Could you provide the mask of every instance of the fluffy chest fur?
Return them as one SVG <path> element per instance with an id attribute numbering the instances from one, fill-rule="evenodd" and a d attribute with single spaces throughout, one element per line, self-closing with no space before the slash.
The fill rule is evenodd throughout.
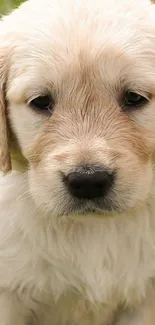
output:
<path id="1" fill-rule="evenodd" d="M 0 176 L 0 204 L 1 208 L 0 219 L 0 286 L 11 288 L 17 292 L 19 296 L 24 297 L 25 302 L 38 313 L 44 314 L 45 310 L 48 316 L 54 309 L 56 317 L 55 323 L 61 323 L 61 316 L 64 324 L 68 324 L 69 320 L 73 323 L 79 322 L 76 316 L 77 309 L 81 308 L 80 316 L 85 324 L 95 316 L 93 323 L 100 324 L 102 313 L 109 319 L 109 314 L 123 301 L 130 305 L 136 303 L 144 296 L 150 281 L 155 273 L 155 220 L 153 212 L 154 202 L 150 198 L 150 203 L 144 204 L 142 208 L 136 211 L 131 215 L 126 215 L 115 216 L 103 219 L 75 221 L 70 219 L 57 220 L 52 216 L 47 216 L 38 211 L 29 195 L 27 184 L 27 175 L 12 174 L 5 177 Z M 50 324 L 47 318 L 46 323 Z"/>

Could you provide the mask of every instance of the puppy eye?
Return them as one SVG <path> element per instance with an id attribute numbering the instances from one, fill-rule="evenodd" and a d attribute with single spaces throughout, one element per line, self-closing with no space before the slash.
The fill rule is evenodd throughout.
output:
<path id="1" fill-rule="evenodd" d="M 45 95 L 47 96 L 40 96 L 34 99 L 30 102 L 30 105 L 34 108 L 40 111 L 51 111 L 52 107 L 53 109 L 54 102 L 51 96 L 49 95 Z"/>
<path id="2" fill-rule="evenodd" d="M 131 108 L 140 107 L 144 105 L 148 102 L 148 99 L 136 93 L 131 91 L 127 91 L 124 96 L 123 103 L 123 107 L 127 108 Z"/>

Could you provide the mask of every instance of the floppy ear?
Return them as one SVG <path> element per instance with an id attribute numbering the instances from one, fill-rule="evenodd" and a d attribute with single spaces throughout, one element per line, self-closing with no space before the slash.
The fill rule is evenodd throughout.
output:
<path id="1" fill-rule="evenodd" d="M 0 170 L 6 174 L 7 173 L 11 170 L 11 161 L 9 145 L 9 137 L 8 133 L 9 133 L 8 129 L 7 116 L 6 110 L 5 91 L 6 77 L 6 73 L 5 68 L 6 70 L 6 64 L 3 62 L 7 59 L 5 55 L 6 54 L 4 50 L 0 48 Z"/>

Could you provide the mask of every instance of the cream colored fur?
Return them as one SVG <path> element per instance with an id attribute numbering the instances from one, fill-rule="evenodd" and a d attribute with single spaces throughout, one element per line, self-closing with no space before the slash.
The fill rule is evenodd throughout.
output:
<path id="1" fill-rule="evenodd" d="M 155 128 L 155 8 L 149 1 L 113 0 L 30 0 L 0 22 L 0 77 L 1 81 L 0 96 L 0 119 L 2 127 L 0 146 L 1 168 L 5 173 L 10 169 L 9 147 L 12 164 L 12 172 L 6 175 L 0 174 L 0 325 L 155 325 L 155 169 L 154 164 Z M 60 172 L 66 175 L 81 163 L 102 164 L 117 171 L 117 177 L 113 190 L 108 196 L 113 208 L 113 212 L 106 212 L 99 209 L 93 214 L 93 203 L 87 203 L 85 210 L 73 211 L 73 201 L 62 182 Z M 149 98 L 149 103 L 144 107 L 131 112 L 123 111 L 118 99 L 125 87 Z M 34 111 L 30 105 L 31 100 L 49 91 L 55 99 L 55 107 L 51 116 Z"/>

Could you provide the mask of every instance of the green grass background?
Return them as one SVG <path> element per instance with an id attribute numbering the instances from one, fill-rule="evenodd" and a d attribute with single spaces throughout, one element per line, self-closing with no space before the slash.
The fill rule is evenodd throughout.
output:
<path id="1" fill-rule="evenodd" d="M 8 12 L 13 8 L 18 6 L 22 1 L 23 0 L 0 0 L 0 13 L 3 14 L 7 13 Z"/>
<path id="2" fill-rule="evenodd" d="M 24 1 L 22 0 L 0 0 L 0 13 L 2 14 L 6 13 L 11 9 L 17 6 L 22 2 Z M 155 0 L 152 1 L 155 2 Z M 140 0 L 142 1 L 144 0 Z"/>

